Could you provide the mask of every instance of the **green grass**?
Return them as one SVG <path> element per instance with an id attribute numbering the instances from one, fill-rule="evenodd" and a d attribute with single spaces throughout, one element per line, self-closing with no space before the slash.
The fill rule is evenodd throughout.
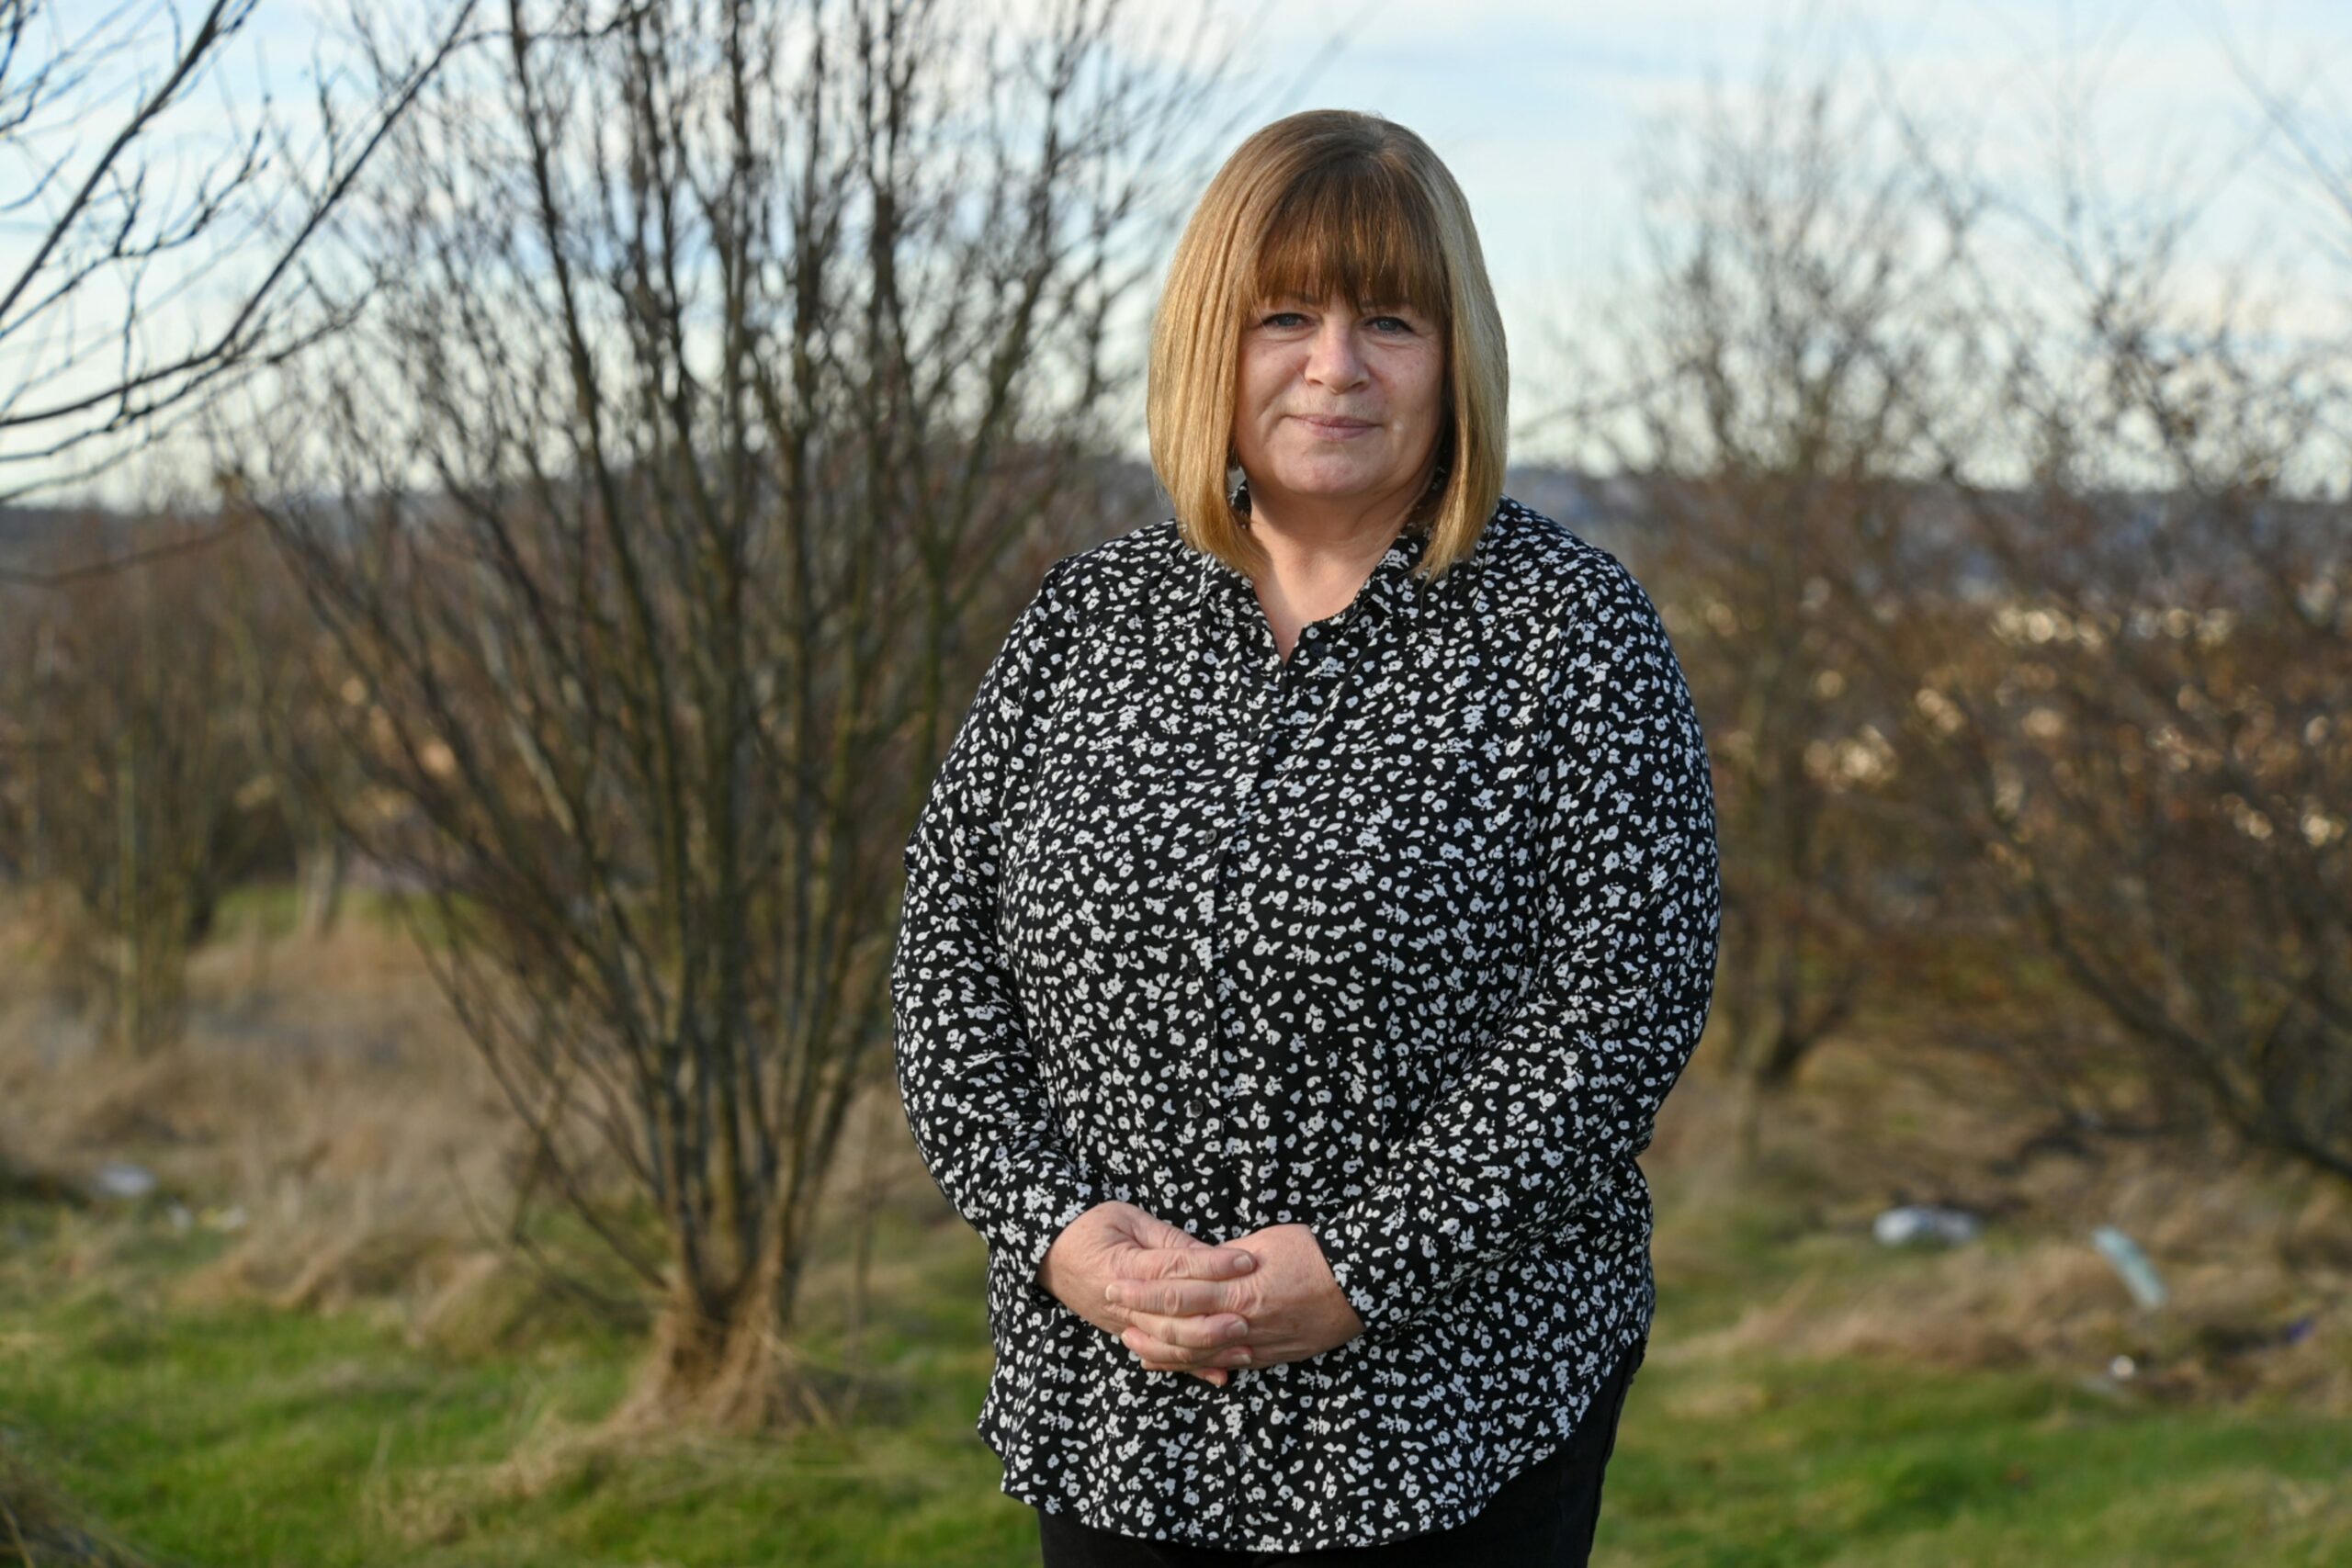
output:
<path id="1" fill-rule="evenodd" d="M 93 1517 L 158 1559 L 215 1564 L 678 1564 L 1016 1562 L 1035 1545 L 1028 1510 L 995 1493 L 996 1462 L 969 1430 L 989 1369 L 978 1245 L 943 1247 L 933 1289 L 884 1315 L 868 1334 L 868 1356 L 880 1371 L 864 1400 L 888 1418 L 784 1441 L 711 1442 L 650 1458 L 571 1460 L 532 1496 L 500 1491 L 492 1469 L 551 1423 L 587 1423 L 622 1393 L 637 1344 L 579 1327 L 501 1354 L 454 1356 L 411 1345 L 391 1313 L 281 1314 L 256 1306 L 168 1308 L 161 1295 L 171 1276 L 212 1253 L 217 1238 L 175 1235 L 157 1221 L 78 1215 L 11 1205 L 0 1218 L 0 1437 Z M 107 1257 L 92 1278 L 60 1285 L 74 1257 Z"/>
<path id="2" fill-rule="evenodd" d="M 2279 1411 L 2120 1410 L 2104 1398 L 2019 1374 L 1929 1377 L 1883 1366 L 1811 1367 L 1769 1363 L 1741 1367 L 1739 1376 L 1763 1390 L 1756 1408 L 1715 1421 L 1671 1416 L 1676 1395 L 1721 1371 L 1646 1365 L 1628 1400 L 1623 1435 L 1606 1483 L 1603 1563 L 1760 1565 L 2141 1564 L 2330 1564 L 2352 1552 L 2352 1499 L 2343 1493 L 2352 1446 L 2340 1424 Z"/>
<path id="3" fill-rule="evenodd" d="M 998 1466 L 971 1429 L 989 1369 L 978 1244 L 958 1228 L 887 1234 L 879 1255 L 924 1258 L 918 1285 L 881 1307 L 864 1357 L 874 1371 L 861 1417 L 841 1434 L 700 1444 L 652 1455 L 571 1461 L 526 1495 L 492 1484 L 497 1462 L 609 1407 L 626 1382 L 635 1341 L 554 1314 L 548 1330 L 462 1356 L 410 1344 L 390 1310 L 320 1314 L 167 1305 L 168 1285 L 222 1245 L 216 1236 L 175 1234 L 156 1217 L 67 1213 L 21 1203 L 0 1207 L 0 1436 L 104 1526 L 163 1562 L 260 1568 L 354 1564 L 627 1566 L 1034 1563 L 1032 1515 L 997 1492 Z M 2312 1565 L 2352 1561 L 2352 1434 L 2290 1409 L 2130 1408 L 2032 1374 L 1952 1376 L 1878 1365 L 1755 1361 L 1734 1368 L 1679 1366 L 1656 1351 L 1634 1385 L 1608 1482 L 1598 1562 L 1611 1567 L 1837 1564 L 1843 1568 L 1945 1568 L 1973 1563 Z M 1663 1277 L 1658 1350 L 1790 1272 L 1835 1260 L 1788 1245 L 1757 1212 L 1725 1218 L 1726 1266 L 1704 1278 Z M 1725 1381 L 1747 1385 L 1746 1403 L 1702 1400 Z"/>
<path id="4" fill-rule="evenodd" d="M 232 934 L 275 940 L 289 936 L 295 930 L 299 909 L 299 886 L 289 879 L 243 884 L 224 893 L 216 910 L 214 941 Z M 446 929 L 431 895 L 386 892 L 368 887 L 347 886 L 341 893 L 341 918 L 357 919 L 389 932 L 407 933 L 403 911 L 414 914 L 427 938 L 437 945 Z M 455 899 L 462 908 L 469 900 L 460 894 Z"/>

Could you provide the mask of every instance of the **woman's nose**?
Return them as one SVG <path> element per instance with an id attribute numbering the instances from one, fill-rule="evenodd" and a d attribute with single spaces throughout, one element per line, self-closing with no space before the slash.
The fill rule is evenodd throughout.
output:
<path id="1" fill-rule="evenodd" d="M 1314 340 L 1306 371 L 1308 378 L 1333 387 L 1351 387 L 1364 378 L 1363 363 L 1356 342 L 1354 322 L 1351 314 L 1327 310 Z"/>

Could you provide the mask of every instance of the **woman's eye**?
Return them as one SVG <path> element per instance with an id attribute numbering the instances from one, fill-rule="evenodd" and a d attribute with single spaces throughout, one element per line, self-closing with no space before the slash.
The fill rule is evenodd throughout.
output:
<path id="1" fill-rule="evenodd" d="M 1379 335 L 1413 335 L 1417 330 L 1411 321 L 1396 315 L 1378 315 L 1365 318 L 1367 325 L 1376 330 Z M 1288 330 L 1306 323 L 1307 320 L 1306 313 L 1296 310 L 1281 310 L 1267 313 L 1261 317 L 1259 323 L 1261 327 L 1276 330 Z"/>

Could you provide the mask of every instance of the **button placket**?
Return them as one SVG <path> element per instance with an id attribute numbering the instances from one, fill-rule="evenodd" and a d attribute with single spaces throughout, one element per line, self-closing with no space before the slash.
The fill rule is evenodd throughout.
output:
<path id="1" fill-rule="evenodd" d="M 1246 716 L 1243 767 L 1213 858 L 1210 927 L 1197 948 L 1206 964 L 1215 1041 L 1211 1082 L 1192 1089 L 1183 1104 L 1198 1146 L 1235 1158 L 1238 1189 L 1229 1193 L 1237 1233 L 1268 1223 L 1277 1149 L 1253 1145 L 1250 1132 L 1227 1113 L 1224 1087 L 1238 1072 L 1253 1068 L 1279 1076 L 1280 1064 L 1244 1061 L 1248 1032 L 1238 1017 L 1243 1002 L 1223 961 L 1222 937 L 1233 929 L 1238 866 L 1247 860 L 1261 825 L 1255 808 L 1268 783 L 1309 745 L 1343 700 L 1350 664 L 1367 651 L 1356 646 L 1366 625 L 1398 608 L 1396 573 L 1409 567 L 1412 552 L 1394 546 L 1352 603 L 1337 615 L 1305 626 L 1288 660 L 1282 656 L 1245 580 L 1213 583 L 1204 627 L 1212 640 L 1213 671 L 1254 670 L 1231 689 L 1235 705 Z M 1232 1369 L 1217 1410 L 1238 1451 L 1228 1499 L 1238 1505 L 1257 1454 L 1279 1419 L 1261 1369 Z"/>
<path id="2" fill-rule="evenodd" d="M 1261 615 L 1241 602 L 1249 588 L 1245 579 L 1218 580 L 1221 569 L 1213 561 L 1204 564 L 1211 575 L 1203 626 L 1208 639 L 1213 691 L 1226 682 L 1217 677 L 1236 666 L 1254 672 L 1231 684 L 1229 701 L 1244 720 L 1238 746 L 1241 767 L 1211 855 L 1206 930 L 1196 946 L 1211 1006 L 1210 1080 L 1190 1090 L 1183 1105 L 1195 1146 L 1241 1161 L 1227 1198 L 1231 1224 L 1250 1229 L 1252 1198 L 1259 1186 L 1247 1149 L 1235 1144 L 1238 1129 L 1227 1113 L 1225 1086 L 1249 1066 L 1237 1044 L 1248 1036 L 1237 1015 L 1242 1004 L 1225 958 L 1222 938 L 1234 928 L 1238 867 L 1248 856 L 1248 823 L 1258 787 L 1268 773 L 1269 738 L 1280 733 L 1284 667 Z"/>
<path id="3" fill-rule="evenodd" d="M 1211 691 L 1224 694 L 1243 725 L 1237 753 L 1241 764 L 1211 859 L 1206 929 L 1197 947 L 1204 964 L 1211 1032 L 1207 1082 L 1193 1085 L 1184 1101 L 1193 1148 L 1216 1151 L 1218 1164 L 1236 1157 L 1233 1184 L 1222 1196 L 1228 1232 L 1204 1239 L 1220 1241 L 1251 1228 L 1250 1200 L 1258 1185 L 1245 1152 L 1229 1146 L 1238 1128 L 1226 1111 L 1225 1087 L 1244 1066 L 1238 1045 L 1247 1035 L 1238 1020 L 1240 999 L 1224 953 L 1225 939 L 1235 928 L 1236 872 L 1248 852 L 1248 824 L 1264 767 L 1266 736 L 1277 728 L 1280 660 L 1260 617 L 1249 616 L 1229 582 L 1216 582 L 1212 612 L 1204 624 L 1212 642 Z M 1200 1382 L 1205 1423 L 1234 1459 L 1214 1483 L 1203 1473 L 1203 1492 L 1224 1495 L 1214 1506 L 1229 1514 L 1241 1512 L 1253 1465 L 1255 1382 L 1252 1369 L 1233 1368 L 1223 1386 Z"/>

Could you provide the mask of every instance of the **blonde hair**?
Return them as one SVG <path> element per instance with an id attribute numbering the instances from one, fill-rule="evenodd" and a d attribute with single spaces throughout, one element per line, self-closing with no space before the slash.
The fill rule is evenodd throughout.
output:
<path id="1" fill-rule="evenodd" d="M 1430 580 L 1468 554 L 1501 496 L 1508 440 L 1508 363 L 1505 335 L 1466 200 L 1452 175 L 1418 134 L 1372 113 L 1312 109 L 1268 124 L 1244 141 L 1209 183 L 1178 243 L 1154 321 L 1148 375 L 1148 421 L 1152 464 L 1186 541 L 1255 578 L 1266 561 L 1228 488 L 1240 337 L 1246 314 L 1262 300 L 1284 296 L 1408 303 L 1433 319 L 1445 344 L 1447 418 L 1441 424 L 1432 484 L 1406 522 L 1429 533 L 1418 570 Z"/>

